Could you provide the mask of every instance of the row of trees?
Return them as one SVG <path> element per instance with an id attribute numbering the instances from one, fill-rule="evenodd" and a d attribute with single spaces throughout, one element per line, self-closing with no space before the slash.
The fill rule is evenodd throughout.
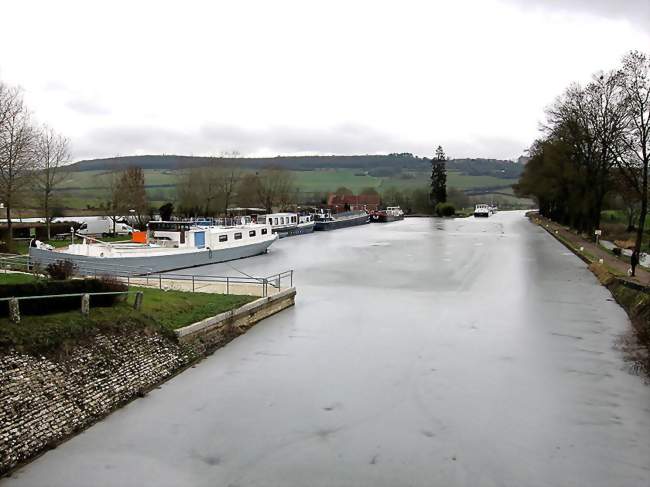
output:
<path id="1" fill-rule="evenodd" d="M 237 166 L 225 165 L 213 165 L 204 167 L 193 168 L 187 171 L 178 186 L 178 197 L 179 209 L 181 213 L 192 216 L 200 215 L 205 216 L 211 216 L 228 213 L 228 209 L 235 200 L 241 207 L 261 207 L 270 213 L 274 207 L 283 207 L 295 203 L 297 199 L 297 190 L 292 173 L 281 168 L 270 167 L 254 173 L 245 173 Z"/>
<path id="2" fill-rule="evenodd" d="M 0 203 L 4 204 L 8 228 L 9 246 L 13 235 L 11 213 L 12 209 L 23 204 L 27 194 L 32 195 L 36 192 L 40 205 L 43 210 L 47 225 L 48 238 L 50 233 L 52 193 L 64 176 L 63 167 L 70 159 L 69 140 L 46 125 L 38 125 L 34 120 L 32 113 L 26 105 L 20 88 L 8 85 L 0 81 Z"/>
<path id="3" fill-rule="evenodd" d="M 638 203 L 639 207 L 635 250 L 640 251 L 647 211 L 648 189 L 648 167 L 650 160 L 650 60 L 646 54 L 633 50 L 624 57 L 618 69 L 596 74 L 587 85 L 571 84 L 547 111 L 543 134 L 530 148 L 530 159 L 515 189 L 519 196 L 530 196 L 535 198 L 543 215 L 592 235 L 599 226 L 605 198 L 615 192 L 627 201 Z"/>

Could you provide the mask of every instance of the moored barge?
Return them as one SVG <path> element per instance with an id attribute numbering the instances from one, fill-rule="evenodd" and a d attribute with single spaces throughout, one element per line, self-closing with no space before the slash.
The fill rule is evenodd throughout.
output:
<path id="1" fill-rule="evenodd" d="M 318 231 L 325 231 L 354 226 L 361 225 L 369 223 L 369 214 L 365 211 L 349 211 L 340 213 L 332 214 L 331 210 L 322 210 L 319 212 L 314 214 L 314 221 L 315 225 L 314 229 Z"/>
<path id="2" fill-rule="evenodd" d="M 153 221 L 148 224 L 145 243 L 108 243 L 88 237 L 83 237 L 82 243 L 71 245 L 63 249 L 53 249 L 43 245 L 29 248 L 30 264 L 44 267 L 56 261 L 69 261 L 73 263 L 80 274 L 107 273 L 141 274 L 155 272 L 161 272 L 234 260 L 265 253 L 270 245 L 278 238 L 269 225 L 251 223 L 249 219 L 239 219 L 239 222 L 228 225 L 216 225 L 207 222 L 161 221 Z"/>
<path id="3" fill-rule="evenodd" d="M 371 214 L 371 221 L 380 223 L 391 222 L 405 219 L 404 218 L 404 213 L 398 205 L 394 207 L 388 207 L 384 210 L 378 210 L 372 213 Z"/>

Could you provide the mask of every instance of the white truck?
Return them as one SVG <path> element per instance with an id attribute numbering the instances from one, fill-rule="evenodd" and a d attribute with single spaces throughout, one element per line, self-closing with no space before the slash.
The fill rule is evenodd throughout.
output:
<path id="1" fill-rule="evenodd" d="M 78 217 L 74 218 L 68 217 L 63 217 L 59 220 L 66 221 L 76 221 L 82 226 L 75 232 L 79 235 L 100 236 L 105 236 L 113 233 L 113 221 L 110 217 L 102 216 L 98 216 L 96 217 Z M 115 233 L 118 235 L 130 235 L 135 229 L 123 221 L 118 220 L 115 224 Z"/>

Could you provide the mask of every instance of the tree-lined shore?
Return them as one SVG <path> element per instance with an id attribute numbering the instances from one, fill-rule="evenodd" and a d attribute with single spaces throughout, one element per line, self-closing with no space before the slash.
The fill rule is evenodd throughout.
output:
<path id="1" fill-rule="evenodd" d="M 592 236 L 601 227 L 603 210 L 618 209 L 629 214 L 628 230 L 635 230 L 634 249 L 638 255 L 642 248 L 647 213 L 648 191 L 648 167 L 650 163 L 650 58 L 646 53 L 632 51 L 624 56 L 619 66 L 614 69 L 595 73 L 587 85 L 572 83 L 547 110 L 541 137 L 533 143 L 530 149 L 530 159 L 515 189 L 516 194 L 523 197 L 533 197 L 537 202 L 542 215 Z"/>

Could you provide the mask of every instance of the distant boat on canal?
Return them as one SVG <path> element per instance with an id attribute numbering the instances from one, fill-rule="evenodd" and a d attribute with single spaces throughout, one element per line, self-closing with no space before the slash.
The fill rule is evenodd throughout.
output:
<path id="1" fill-rule="evenodd" d="M 371 221 L 380 223 L 397 221 L 404 219 L 404 213 L 398 205 L 393 207 L 388 207 L 384 210 L 378 210 L 371 213 Z"/>
<path id="2" fill-rule="evenodd" d="M 257 223 L 262 224 L 266 224 L 270 226 L 273 233 L 277 233 L 280 238 L 310 233 L 314 232 L 314 219 L 312 215 L 300 215 L 296 213 L 272 213 L 274 214 L 260 215 L 257 218 Z"/>
<path id="3" fill-rule="evenodd" d="M 475 206 L 474 215 L 476 217 L 487 217 L 491 216 L 494 212 L 493 208 L 489 205 L 485 204 L 478 204 Z"/>
<path id="4" fill-rule="evenodd" d="M 370 220 L 369 214 L 365 211 L 348 211 L 334 214 L 329 210 L 321 210 L 314 214 L 315 231 L 325 231 L 364 224 L 368 224 Z"/>

